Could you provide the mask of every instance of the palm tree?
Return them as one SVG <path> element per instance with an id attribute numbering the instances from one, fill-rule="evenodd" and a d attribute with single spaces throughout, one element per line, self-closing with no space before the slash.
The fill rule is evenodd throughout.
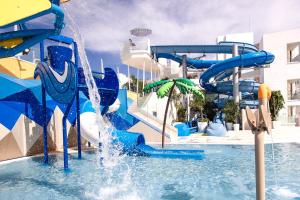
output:
<path id="1" fill-rule="evenodd" d="M 204 96 L 199 87 L 197 87 L 195 83 L 194 84 L 191 80 L 184 78 L 178 78 L 174 79 L 166 79 L 154 82 L 149 84 L 144 87 L 144 92 L 148 92 L 147 93 L 151 92 L 154 88 L 158 88 L 156 91 L 156 93 L 159 98 L 163 98 L 168 95 L 168 98 L 165 111 L 163 123 L 162 138 L 162 148 L 164 148 L 164 142 L 165 128 L 167 115 L 170 101 L 173 92 L 175 87 L 177 87 L 181 94 L 185 94 L 192 93 L 196 96 L 200 98 L 204 99 Z"/>

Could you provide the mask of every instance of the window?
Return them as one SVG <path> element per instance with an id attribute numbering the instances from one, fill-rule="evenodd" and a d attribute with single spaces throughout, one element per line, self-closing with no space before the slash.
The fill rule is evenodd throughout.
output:
<path id="1" fill-rule="evenodd" d="M 300 106 L 288 106 L 288 122 L 290 123 L 294 123 L 296 119 L 296 118 L 300 117 Z"/>
<path id="2" fill-rule="evenodd" d="M 288 95 L 288 100 L 300 100 L 300 79 L 296 79 L 294 80 L 289 80 L 287 81 L 288 85 L 287 83 L 288 89 L 287 87 Z"/>
<path id="3" fill-rule="evenodd" d="M 300 42 L 294 42 L 296 43 L 291 43 L 287 44 L 287 63 L 295 63 L 300 62 Z"/>

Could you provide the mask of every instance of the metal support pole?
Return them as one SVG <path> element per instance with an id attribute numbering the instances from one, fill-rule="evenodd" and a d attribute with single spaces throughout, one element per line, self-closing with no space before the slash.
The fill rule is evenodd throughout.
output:
<path id="1" fill-rule="evenodd" d="M 48 164 L 48 148 L 47 131 L 47 121 L 46 98 L 46 91 L 44 85 L 42 85 L 42 100 L 43 118 L 43 135 L 44 153 L 44 163 L 47 164 Z M 40 61 L 43 62 L 44 60 L 44 43 L 42 40 L 40 43 Z"/>
<path id="2" fill-rule="evenodd" d="M 143 87 L 141 88 L 144 88 L 145 84 L 145 61 L 144 59 L 143 70 Z M 143 91 L 143 95 L 144 97 L 144 93 Z"/>
<path id="3" fill-rule="evenodd" d="M 47 141 L 48 143 L 47 136 L 47 119 L 46 102 L 46 93 L 45 88 L 42 84 L 42 99 L 43 115 L 43 136 L 44 152 L 44 163 L 47 164 L 48 164 L 48 145 Z"/>
<path id="4" fill-rule="evenodd" d="M 77 91 L 76 94 L 76 104 L 77 120 L 77 135 L 78 151 L 78 159 L 81 159 L 81 133 L 80 128 L 81 130 L 80 125 L 80 106 L 79 91 Z"/>
<path id="5" fill-rule="evenodd" d="M 187 121 L 190 121 L 190 105 L 189 107 L 190 103 L 190 95 L 188 94 L 186 95 L 187 99 Z"/>
<path id="6" fill-rule="evenodd" d="M 77 127 L 77 136 L 78 154 L 78 159 L 81 159 L 81 139 L 80 116 L 80 101 L 79 97 L 78 80 L 78 66 L 79 61 L 78 52 L 78 47 L 76 42 L 73 43 L 74 47 L 74 54 L 76 74 L 76 108 Z"/>
<path id="7" fill-rule="evenodd" d="M 45 58 L 44 53 L 44 43 L 42 40 L 40 43 L 40 61 L 43 62 Z"/>
<path id="8" fill-rule="evenodd" d="M 136 90 L 137 93 L 137 96 L 139 96 L 139 70 L 137 67 L 137 86 L 136 84 L 137 90 L 136 88 L 137 92 Z"/>
<path id="9" fill-rule="evenodd" d="M 66 122 L 66 118 L 64 115 L 63 120 L 63 146 L 64 162 L 64 169 L 67 170 L 68 168 L 68 144 L 67 137 Z"/>
<path id="10" fill-rule="evenodd" d="M 128 91 L 130 91 L 130 84 L 131 80 L 130 73 L 130 69 L 129 65 L 127 65 L 128 79 Z"/>
<path id="11" fill-rule="evenodd" d="M 64 164 L 64 169 L 67 170 L 68 168 L 68 142 L 67 129 L 67 125 L 66 123 L 68 114 L 69 114 L 72 104 L 71 102 L 70 104 L 68 104 L 62 120 L 63 128 L 63 142 Z"/>
<path id="12" fill-rule="evenodd" d="M 187 56 L 185 55 L 182 56 L 182 60 L 181 67 L 182 65 L 183 78 L 187 78 Z M 187 93 L 185 96 L 185 100 L 187 111 L 187 121 L 191 120 L 190 119 L 190 107 L 189 96 Z"/>
<path id="13" fill-rule="evenodd" d="M 235 67 L 233 70 L 233 98 L 235 103 L 238 104 L 239 104 L 239 67 Z M 238 49 L 238 45 L 235 44 L 234 46 L 233 44 L 233 48 L 232 53 L 233 57 L 235 57 L 239 55 Z"/>
<path id="14" fill-rule="evenodd" d="M 182 65 L 183 78 L 187 78 L 187 56 L 185 55 L 182 56 L 182 60 L 181 67 Z"/>

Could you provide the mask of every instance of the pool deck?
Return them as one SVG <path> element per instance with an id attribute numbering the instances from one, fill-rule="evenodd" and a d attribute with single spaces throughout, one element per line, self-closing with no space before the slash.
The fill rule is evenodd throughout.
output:
<path id="1" fill-rule="evenodd" d="M 192 134 L 191 136 L 185 137 L 179 137 L 176 143 L 173 144 L 217 144 L 240 145 L 253 145 L 254 143 L 254 136 L 251 131 L 247 130 L 244 131 L 229 131 L 227 135 L 223 137 L 209 136 L 205 136 L 202 134 Z M 271 135 L 269 135 L 265 132 L 265 142 L 266 144 L 273 143 L 299 143 L 300 145 L 300 127 L 279 127 L 281 128 L 273 129 Z"/>

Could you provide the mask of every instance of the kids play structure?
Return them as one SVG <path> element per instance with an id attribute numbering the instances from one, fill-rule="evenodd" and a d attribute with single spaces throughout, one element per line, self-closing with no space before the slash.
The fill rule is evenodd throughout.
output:
<path id="1" fill-rule="evenodd" d="M 0 35 L 0 47 L 1 69 L 0 80 L 2 87 L 0 91 L 0 105 L 3 111 L 0 115 L 1 130 L 0 141 L 1 160 L 30 155 L 44 152 L 44 162 L 48 164 L 48 150 L 63 149 L 64 155 L 64 168 L 68 170 L 68 146 L 77 142 L 78 158 L 81 158 L 81 138 L 92 143 L 96 147 L 100 146 L 98 125 L 96 121 L 97 115 L 90 100 L 84 71 L 79 62 L 77 43 L 71 38 L 60 35 L 64 22 L 64 15 L 59 5 L 60 1 L 36 0 L 16 0 L 6 2 L 0 9 L 1 13 L 5 13 L 5 17 L 0 19 L 0 28 L 6 28 Z M 123 153 L 131 155 L 170 158 L 193 159 L 203 159 L 204 155 L 202 150 L 159 150 L 146 145 L 143 135 L 139 133 L 126 132 L 129 127 L 134 125 L 138 120 L 127 113 L 127 98 L 126 91 L 119 89 L 118 75 L 110 68 L 105 68 L 104 73 L 91 72 L 101 98 L 100 105 L 102 115 L 106 115 L 114 126 L 112 133 L 116 138 L 113 142 L 122 146 Z M 28 29 L 26 22 L 51 13 L 55 15 L 54 29 Z M 31 48 L 35 44 L 40 44 L 40 60 L 37 65 L 22 60 L 17 57 L 10 57 Z M 121 104 L 115 112 L 109 113 L 109 108 L 118 98 Z M 9 30 L 17 26 L 13 32 Z"/>

